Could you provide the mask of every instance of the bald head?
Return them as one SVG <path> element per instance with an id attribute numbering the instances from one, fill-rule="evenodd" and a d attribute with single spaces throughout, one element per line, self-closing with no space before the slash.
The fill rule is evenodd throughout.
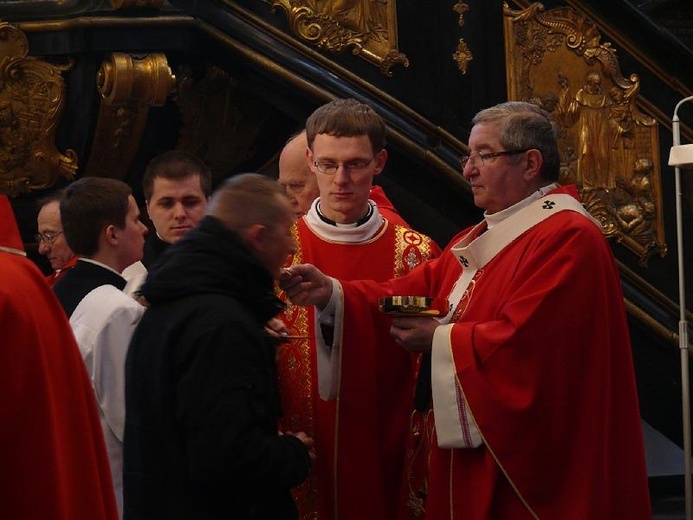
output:
<path id="1" fill-rule="evenodd" d="M 315 175 L 309 168 L 306 157 L 307 141 L 305 130 L 287 142 L 280 155 L 279 162 L 279 183 L 283 185 L 289 198 L 295 215 L 299 217 L 307 213 L 312 203 L 319 195 L 319 191 Z"/>

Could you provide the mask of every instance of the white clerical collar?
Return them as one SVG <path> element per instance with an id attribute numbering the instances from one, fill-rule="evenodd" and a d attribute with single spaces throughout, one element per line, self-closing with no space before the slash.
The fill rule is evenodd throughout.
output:
<path id="1" fill-rule="evenodd" d="M 318 198 L 312 204 L 307 214 L 303 217 L 308 226 L 319 236 L 329 240 L 351 243 L 359 243 L 369 239 L 376 235 L 381 228 L 384 220 L 378 210 L 376 204 L 372 201 L 368 201 L 370 208 L 366 216 L 359 222 L 350 224 L 328 223 L 318 214 L 318 207 L 320 199 Z"/>
<path id="2" fill-rule="evenodd" d="M 103 263 L 90 258 L 83 257 L 79 257 L 79 260 L 94 264 L 110 271 L 122 277 L 122 273 L 120 273 L 111 267 Z"/>
<path id="3" fill-rule="evenodd" d="M 524 199 L 509 207 L 501 211 L 492 214 L 484 213 L 484 218 L 487 224 L 487 228 L 490 229 L 504 220 L 512 216 L 538 199 L 544 196 L 548 193 L 558 188 L 558 184 L 554 182 L 537 190 Z"/>

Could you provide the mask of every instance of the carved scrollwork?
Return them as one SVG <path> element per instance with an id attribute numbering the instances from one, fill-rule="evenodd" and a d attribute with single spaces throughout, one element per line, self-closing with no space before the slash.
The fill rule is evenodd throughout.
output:
<path id="1" fill-rule="evenodd" d="M 137 151 L 148 116 L 149 108 L 153 106 L 162 106 L 175 85 L 175 78 L 169 68 L 165 54 L 135 55 L 120 53 L 112 53 L 102 64 L 97 74 L 96 85 L 102 98 L 94 141 L 85 175 L 123 179 L 127 174 Z"/>
<path id="2" fill-rule="evenodd" d="M 666 254 L 662 209 L 658 132 L 655 120 L 639 110 L 637 103 L 641 82 L 635 73 L 626 78 L 621 72 L 616 51 L 609 42 L 602 42 L 599 30 L 591 20 L 569 7 L 560 7 L 546 11 L 540 3 L 534 3 L 525 10 L 515 11 L 504 5 L 508 98 L 533 102 L 551 113 L 558 128 L 561 157 L 561 182 L 574 183 L 579 187 L 584 205 L 602 225 L 605 235 L 622 243 L 638 255 L 643 266 L 652 253 Z"/>
<path id="3" fill-rule="evenodd" d="M 53 64 L 28 55 L 29 47 L 27 38 L 19 29 L 7 23 L 0 23 L 0 192 L 14 196 L 22 192 L 47 188 L 53 185 L 59 175 L 69 179 L 73 178 L 77 167 L 78 159 L 75 151 L 70 149 L 63 154 L 56 149 L 55 142 L 56 129 L 64 108 L 65 98 L 65 87 L 62 74 L 72 68 L 72 61 L 65 64 Z"/>
<path id="4" fill-rule="evenodd" d="M 388 76 L 392 75 L 391 68 L 396 65 L 408 66 L 409 62 L 406 56 L 397 50 L 396 0 L 342 0 L 318 3 L 308 0 L 262 0 L 272 5 L 273 11 L 280 8 L 285 12 L 292 31 L 303 41 L 326 51 L 337 54 L 349 49 L 354 55 L 358 55 L 378 66 L 382 73 Z"/>

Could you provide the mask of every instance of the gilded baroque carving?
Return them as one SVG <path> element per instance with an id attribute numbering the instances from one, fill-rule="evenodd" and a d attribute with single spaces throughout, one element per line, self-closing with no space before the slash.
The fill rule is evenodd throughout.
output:
<path id="1" fill-rule="evenodd" d="M 407 57 L 397 50 L 397 37 L 396 0 L 335 0 L 324 2 L 313 0 L 262 0 L 272 5 L 272 9 L 281 8 L 286 13 L 292 32 L 305 42 L 324 50 L 337 54 L 349 49 L 354 55 L 358 55 L 379 67 L 382 73 L 388 76 L 392 76 L 391 67 L 401 64 L 406 68 L 409 64 Z"/>
<path id="2" fill-rule="evenodd" d="M 471 51 L 468 47 L 464 39 L 460 39 L 458 43 L 456 51 L 452 55 L 458 66 L 458 67 L 462 74 L 466 74 L 469 62 L 473 59 L 473 55 Z M 463 27 L 465 23 L 464 18 L 464 14 L 470 9 L 467 3 L 460 1 L 453 7 L 453 11 L 459 14 L 458 23 L 460 27 Z"/>
<path id="3" fill-rule="evenodd" d="M 132 55 L 121 53 L 112 53 L 102 64 L 97 74 L 96 82 L 98 91 L 102 97 L 94 140 L 85 175 L 107 177 L 122 179 L 128 174 L 141 140 L 150 107 L 164 105 L 168 95 L 174 87 L 175 79 L 167 63 L 166 56 L 162 54 L 140 55 Z"/>
<path id="4" fill-rule="evenodd" d="M 56 129 L 64 108 L 65 98 L 65 88 L 62 73 L 72 68 L 72 62 L 60 65 L 47 62 L 28 55 L 29 47 L 27 38 L 19 29 L 7 23 L 0 23 L 0 192 L 15 196 L 22 192 L 47 188 L 53 185 L 59 175 L 69 179 L 74 177 L 78 161 L 76 152 L 70 148 L 62 155 L 55 146 Z"/>
<path id="5" fill-rule="evenodd" d="M 570 7 L 560 7 L 546 11 L 542 4 L 536 3 L 523 10 L 515 11 L 504 5 L 508 97 L 512 99 L 531 101 L 550 112 L 559 129 L 559 143 L 561 154 L 561 182 L 578 184 L 585 207 L 602 225 L 605 235 L 623 244 L 638 255 L 643 266 L 651 254 L 665 255 L 667 248 L 664 240 L 658 134 L 656 121 L 639 110 L 637 102 L 641 82 L 635 73 L 626 78 L 622 75 L 615 50 L 609 42 L 601 42 L 601 35 L 593 22 Z"/>

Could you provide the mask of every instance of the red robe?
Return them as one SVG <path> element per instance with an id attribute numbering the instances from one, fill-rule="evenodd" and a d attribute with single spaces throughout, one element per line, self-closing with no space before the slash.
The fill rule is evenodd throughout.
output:
<path id="1" fill-rule="evenodd" d="M 3 369 L 0 386 L 0 467 L 4 477 L 0 492 L 0 519 L 81 520 L 113 520 L 118 517 L 108 461 L 94 396 L 82 359 L 67 320 L 57 300 L 37 267 L 23 256 L 14 218 L 7 210 L 6 199 L 0 197 L 0 269 L 2 280 L 0 287 L 0 365 Z M 14 231 L 14 238 L 7 239 L 8 229 Z"/>
<path id="2" fill-rule="evenodd" d="M 410 227 L 408 223 L 402 218 L 398 211 L 380 186 L 373 186 L 370 191 L 369 199 L 376 203 L 379 211 L 383 217 L 393 224 L 398 224 L 406 227 Z"/>
<path id="3" fill-rule="evenodd" d="M 60 280 L 71 268 L 75 266 L 78 260 L 78 256 L 73 256 L 63 268 L 59 270 L 55 271 L 50 274 L 46 276 L 46 280 L 51 287 Z"/>
<path id="4" fill-rule="evenodd" d="M 278 356 L 279 383 L 283 409 L 282 427 L 286 430 L 308 432 L 316 441 L 317 460 L 309 478 L 295 493 L 301 518 L 338 519 L 393 519 L 397 511 L 402 479 L 409 418 L 413 407 L 413 395 L 418 359 L 397 346 L 389 335 L 389 325 L 382 323 L 375 328 L 355 326 L 345 330 L 340 342 L 351 355 L 342 359 L 338 399 L 323 401 L 318 394 L 315 339 L 295 341 L 281 347 Z M 440 250 L 430 238 L 403 227 L 385 222 L 374 238 L 361 243 L 343 243 L 324 240 L 314 234 L 303 219 L 299 219 L 293 231 L 298 250 L 290 263 L 313 263 L 330 275 L 347 279 L 368 278 L 384 280 L 405 274 L 414 266 L 439 254 Z M 315 337 L 314 309 L 289 305 L 282 316 L 292 335 L 301 334 Z"/>
<path id="5" fill-rule="evenodd" d="M 583 215 L 570 211 L 560 211 L 531 228 L 493 257 L 478 273 L 461 315 L 452 324 L 440 326 L 434 338 L 434 367 L 437 347 L 451 357 L 451 382 L 466 401 L 484 443 L 478 448 L 441 449 L 435 440 L 431 455 L 426 519 L 548 518 L 583 519 L 651 518 L 642 434 L 629 336 L 618 273 L 611 250 L 598 227 Z M 382 284 L 366 282 L 343 282 L 345 317 L 353 313 L 363 315 L 366 299 L 376 320 L 377 297 L 396 294 L 428 295 L 447 299 L 464 268 L 450 250 L 466 233 L 454 238 L 441 257 L 422 266 L 405 277 Z M 574 189 L 562 188 L 556 192 L 576 194 Z"/>

